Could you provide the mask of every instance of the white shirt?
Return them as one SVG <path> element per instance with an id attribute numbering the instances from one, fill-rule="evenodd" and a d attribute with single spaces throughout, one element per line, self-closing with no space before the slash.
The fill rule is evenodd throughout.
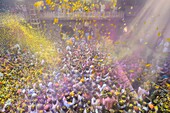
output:
<path id="1" fill-rule="evenodd" d="M 164 44 L 163 53 L 169 52 L 170 51 L 169 48 L 169 42 L 165 42 Z"/>
<path id="2" fill-rule="evenodd" d="M 142 99 L 142 95 L 145 94 L 145 95 L 149 95 L 149 91 L 145 91 L 147 90 L 141 88 L 140 86 L 138 89 L 138 97 Z"/>
<path id="3" fill-rule="evenodd" d="M 104 12 L 105 8 L 105 5 L 103 4 L 101 4 L 101 12 Z"/>
<path id="4" fill-rule="evenodd" d="M 104 84 L 102 86 L 98 85 L 98 87 L 100 90 L 101 91 L 108 85 Z"/>

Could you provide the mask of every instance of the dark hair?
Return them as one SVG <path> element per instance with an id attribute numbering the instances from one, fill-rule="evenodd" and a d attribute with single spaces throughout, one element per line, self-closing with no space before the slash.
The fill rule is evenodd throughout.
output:
<path id="1" fill-rule="evenodd" d="M 35 106 L 33 104 L 31 107 L 31 111 L 34 111 L 35 110 Z"/>
<path id="2" fill-rule="evenodd" d="M 62 110 L 65 112 L 67 112 L 67 110 L 68 110 L 66 106 L 62 106 Z"/>
<path id="3" fill-rule="evenodd" d="M 56 100 L 53 100 L 52 103 L 55 104 L 56 104 Z"/>

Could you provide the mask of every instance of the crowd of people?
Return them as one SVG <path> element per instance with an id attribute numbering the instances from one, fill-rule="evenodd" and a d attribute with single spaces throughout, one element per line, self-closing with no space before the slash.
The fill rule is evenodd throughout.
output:
<path id="1" fill-rule="evenodd" d="M 96 0 L 92 1 L 86 1 L 80 0 L 76 1 L 72 0 L 67 0 L 63 1 L 59 0 L 55 2 L 54 2 L 50 0 L 46 0 L 46 2 L 37 2 L 34 4 L 39 10 L 44 11 L 50 10 L 60 12 L 66 13 L 79 12 L 104 12 L 117 10 L 114 8 L 116 8 L 117 0 L 103 1 Z"/>
<path id="2" fill-rule="evenodd" d="M 108 63 L 109 55 L 103 51 L 101 52 L 94 43 L 90 43 L 82 39 L 77 41 L 72 37 L 72 43 L 66 44 L 65 48 L 57 48 L 62 56 L 61 61 L 54 67 L 43 61 L 37 60 L 33 53 L 31 53 L 28 49 L 24 49 L 18 45 L 6 49 L 4 53 L 1 53 L 0 62 L 0 89 L 0 108 L 1 112 L 10 113 L 168 113 L 170 109 L 170 98 L 169 94 L 170 86 L 170 81 L 169 77 L 170 73 L 170 63 L 167 59 L 167 62 L 163 63 L 163 67 L 153 73 L 152 77 L 156 75 L 158 76 L 156 81 L 149 81 L 143 80 L 152 69 L 150 64 L 146 64 L 142 59 L 134 58 L 133 60 L 125 59 L 115 62 Z M 133 84 L 138 85 L 138 87 L 133 87 Z"/>
<path id="3" fill-rule="evenodd" d="M 12 44 L 0 51 L 0 112 L 9 113 L 170 113 L 170 108 L 170 59 L 168 58 L 159 65 L 150 64 L 142 57 L 145 55 L 139 57 L 131 54 L 125 57 L 114 59 L 106 49 L 111 49 L 106 39 L 103 39 L 105 43 L 101 45 L 102 41 L 98 43 L 98 38 L 94 39 L 92 29 L 90 28 L 86 28 L 83 32 L 79 32 L 79 36 L 71 35 L 70 36 L 64 35 L 62 44 L 57 49 L 61 57 L 61 61 L 57 62 L 52 65 L 44 60 L 40 59 L 31 51 L 29 49 L 18 44 Z M 114 10 L 116 6 L 113 2 L 102 2 L 97 0 L 92 3 L 79 1 L 70 0 L 51 2 L 51 0 L 46 0 L 46 4 L 43 5 L 40 10 L 48 10 L 47 6 L 53 11 L 68 13 L 75 12 L 105 12 Z M 119 49 L 117 50 L 112 48 L 112 51 L 118 51 L 117 54 L 119 53 Z M 17 12 L 23 11 L 24 5 L 19 11 Z M 73 33 L 66 32 L 68 35 Z M 103 49 L 106 44 L 107 48 Z M 103 50 L 99 49 L 100 46 Z M 168 50 L 167 43 L 166 46 Z"/>

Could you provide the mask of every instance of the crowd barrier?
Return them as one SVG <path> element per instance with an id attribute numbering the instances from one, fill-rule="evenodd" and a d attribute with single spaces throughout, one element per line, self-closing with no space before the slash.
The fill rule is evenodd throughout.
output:
<path id="1" fill-rule="evenodd" d="M 88 19 L 107 19 L 111 18 L 109 19 L 116 18 L 124 18 L 124 12 L 119 12 L 116 11 L 112 12 L 75 12 L 71 13 L 55 12 L 41 12 L 39 17 L 41 18 L 39 19 L 51 19 L 56 18 L 65 20 L 76 19 L 81 19 L 79 18 Z"/>

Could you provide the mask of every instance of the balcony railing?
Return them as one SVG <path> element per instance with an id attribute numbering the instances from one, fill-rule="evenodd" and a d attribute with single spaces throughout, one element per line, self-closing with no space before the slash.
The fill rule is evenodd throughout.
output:
<path id="1" fill-rule="evenodd" d="M 112 12 L 102 12 L 104 13 L 98 12 L 87 12 L 89 13 L 85 12 L 78 12 L 70 13 L 54 12 L 41 12 L 39 16 L 40 16 L 40 19 L 51 19 L 56 18 L 64 20 L 69 20 L 84 19 L 100 19 L 98 20 L 102 19 L 100 20 L 104 19 L 108 19 L 119 18 L 123 18 L 124 16 L 124 12 L 119 12 L 116 11 Z"/>

